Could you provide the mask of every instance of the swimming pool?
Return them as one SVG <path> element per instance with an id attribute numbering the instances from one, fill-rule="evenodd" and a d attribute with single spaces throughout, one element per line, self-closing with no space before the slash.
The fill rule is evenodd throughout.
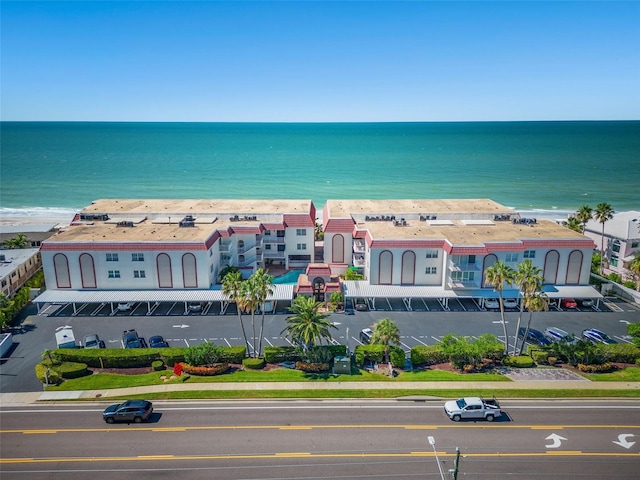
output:
<path id="1" fill-rule="evenodd" d="M 299 275 L 304 273 L 304 270 L 292 270 L 288 272 L 273 279 L 273 284 L 297 284 L 298 279 Z"/>

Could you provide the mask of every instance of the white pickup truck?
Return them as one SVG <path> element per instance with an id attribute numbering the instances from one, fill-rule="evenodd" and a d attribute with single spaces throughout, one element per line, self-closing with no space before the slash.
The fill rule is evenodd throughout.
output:
<path id="1" fill-rule="evenodd" d="M 453 401 L 446 401 L 444 408 L 445 412 L 449 418 L 456 422 L 462 419 L 485 419 L 490 422 L 502 415 L 499 403 L 495 398 L 490 400 L 485 399 L 478 397 L 466 397 Z"/>

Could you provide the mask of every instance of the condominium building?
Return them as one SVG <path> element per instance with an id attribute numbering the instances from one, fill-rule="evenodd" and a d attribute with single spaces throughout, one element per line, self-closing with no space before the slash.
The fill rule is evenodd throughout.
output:
<path id="1" fill-rule="evenodd" d="M 408 308 L 412 297 L 440 298 L 445 307 L 451 297 L 482 299 L 497 296 L 492 286 L 486 283 L 486 269 L 500 260 L 517 269 L 518 263 L 528 259 L 543 272 L 545 290 L 550 297 L 600 297 L 589 285 L 590 266 L 594 243 L 588 238 L 550 221 L 521 217 L 518 212 L 488 199 L 456 199 L 452 200 L 328 200 L 323 211 L 325 240 L 324 259 L 335 269 L 352 265 L 360 268 L 365 281 L 345 282 L 347 296 L 367 298 L 372 305 L 376 298 L 403 297 Z M 518 298 L 518 289 L 505 287 L 505 296 Z"/>

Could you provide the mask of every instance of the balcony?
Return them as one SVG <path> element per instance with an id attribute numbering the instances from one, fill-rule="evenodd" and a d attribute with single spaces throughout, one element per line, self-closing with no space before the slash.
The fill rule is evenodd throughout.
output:
<path id="1" fill-rule="evenodd" d="M 481 287 L 480 282 L 475 280 L 473 281 L 455 279 L 449 279 L 447 282 L 448 287 L 452 289 L 476 289 Z"/>
<path id="2" fill-rule="evenodd" d="M 448 269 L 452 272 L 456 271 L 460 272 L 465 271 L 472 271 L 477 272 L 481 271 L 480 267 L 475 263 L 465 263 L 455 262 L 451 260 L 448 263 Z"/>
<path id="3" fill-rule="evenodd" d="M 354 252 L 363 253 L 365 252 L 365 243 L 362 241 L 354 241 L 352 247 Z"/>
<path id="4" fill-rule="evenodd" d="M 352 260 L 352 264 L 356 267 L 360 268 L 365 266 L 366 260 L 365 262 L 365 257 L 362 255 L 353 255 Z"/>
<path id="5" fill-rule="evenodd" d="M 263 246 L 267 244 L 284 244 L 285 242 L 285 238 L 283 237 L 267 236 L 263 236 L 260 241 L 260 245 Z"/>
<path id="6" fill-rule="evenodd" d="M 219 249 L 220 253 L 230 253 L 231 251 L 232 246 L 232 242 L 228 241 L 224 242 L 221 241 L 219 244 Z"/>

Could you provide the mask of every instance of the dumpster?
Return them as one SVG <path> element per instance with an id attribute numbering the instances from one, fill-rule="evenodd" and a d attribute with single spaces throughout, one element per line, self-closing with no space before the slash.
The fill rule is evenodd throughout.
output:
<path id="1" fill-rule="evenodd" d="M 333 374 L 346 374 L 351 375 L 351 358 L 345 356 L 343 357 L 335 357 L 334 361 Z"/>

